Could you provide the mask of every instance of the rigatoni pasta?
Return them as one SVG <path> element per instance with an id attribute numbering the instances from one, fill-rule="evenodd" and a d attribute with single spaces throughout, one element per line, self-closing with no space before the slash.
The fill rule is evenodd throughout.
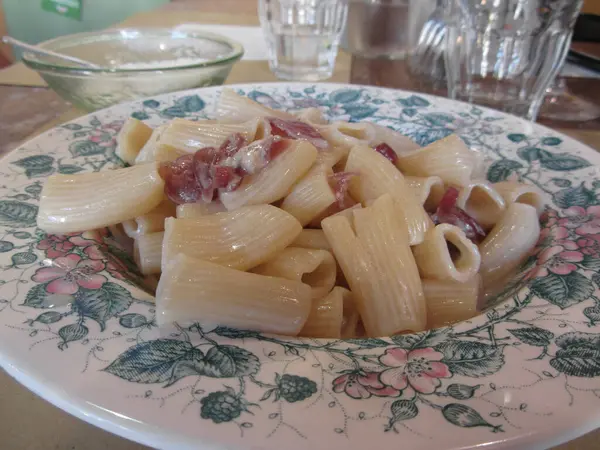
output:
<path id="1" fill-rule="evenodd" d="M 505 181 L 491 185 L 503 198 L 507 206 L 513 203 L 522 203 L 527 204 L 535 208 L 538 214 L 538 216 L 542 214 L 545 204 L 543 193 L 535 186 L 511 181 Z"/>
<path id="2" fill-rule="evenodd" d="M 440 224 L 428 231 L 423 242 L 412 249 L 420 273 L 423 278 L 446 280 L 450 280 L 462 283 L 467 281 L 478 273 L 481 263 L 481 257 L 477 245 L 470 241 L 462 230 L 454 225 L 446 224 Z"/>
<path id="3" fill-rule="evenodd" d="M 313 300 L 311 310 L 307 320 L 299 334 L 306 337 L 314 337 L 338 339 L 342 337 L 342 330 L 344 319 L 344 291 L 349 292 L 341 288 L 337 287 L 324 297 Z"/>
<path id="4" fill-rule="evenodd" d="M 267 261 L 282 251 L 300 234 L 302 227 L 294 217 L 276 207 L 269 205 L 257 205 L 243 208 L 230 212 L 203 216 L 193 219 L 182 219 L 168 218 L 165 223 L 165 234 L 163 246 L 163 267 L 178 254 L 182 253 L 194 258 L 202 259 L 240 270 L 248 270 Z"/>
<path id="5" fill-rule="evenodd" d="M 409 238 L 406 230 L 394 216 L 393 201 L 388 194 L 371 207 L 354 211 L 356 234 L 346 217 L 331 217 L 323 220 L 323 229 L 332 247 L 337 260 L 349 284 L 367 332 L 370 336 L 384 336 L 405 331 L 419 331 L 425 328 L 426 314 L 423 295 L 417 268 L 409 246 Z"/>
<path id="6" fill-rule="evenodd" d="M 535 245 L 540 231 L 537 217 L 545 200 L 534 187 L 510 181 L 492 184 L 479 179 L 482 159 L 455 135 L 421 148 L 408 137 L 392 129 L 372 123 L 329 122 L 317 107 L 291 113 L 260 104 L 224 88 L 213 120 L 192 121 L 179 118 L 153 129 L 132 118 L 119 134 L 117 154 L 134 167 L 106 172 L 51 176 L 43 188 L 37 225 L 47 233 L 69 233 L 109 226 L 129 250 L 148 281 L 159 280 L 156 289 L 157 322 L 163 327 L 174 321 L 183 326 L 198 322 L 207 327 L 224 326 L 313 338 L 343 339 L 382 336 L 450 325 L 475 315 L 480 297 L 499 290 Z M 270 106 L 279 100 L 264 97 Z"/>
<path id="7" fill-rule="evenodd" d="M 311 287 L 313 299 L 318 299 L 324 297 L 331 291 L 334 286 L 336 278 L 336 263 L 332 255 L 329 251 L 292 247 L 288 247 L 278 254 L 272 259 L 254 269 L 253 272 L 263 275 L 279 277 L 294 280 L 300 281 Z"/>
<path id="8" fill-rule="evenodd" d="M 143 215 L 153 210 L 163 199 L 164 180 L 159 176 L 157 164 L 147 164 L 108 171 L 69 175 L 55 175 L 49 178 L 43 187 L 37 219 L 37 223 L 40 228 L 51 233 L 65 233 L 95 229 L 123 222 Z"/>
<path id="9" fill-rule="evenodd" d="M 140 235 L 134 240 L 134 259 L 142 274 L 147 275 L 161 273 L 162 250 L 162 246 L 164 238 L 164 232 L 153 233 Z"/>
<path id="10" fill-rule="evenodd" d="M 299 333 L 307 319 L 311 309 L 311 290 L 309 286 L 297 281 L 265 276 L 239 271 L 206 261 L 192 258 L 182 253 L 169 260 L 164 268 L 157 290 L 156 298 L 157 308 L 157 321 L 160 326 L 176 322 L 183 326 L 188 326 L 196 322 L 209 326 L 221 325 L 272 333 L 279 333 L 293 336 Z"/>
<path id="11" fill-rule="evenodd" d="M 495 289 L 521 264 L 537 242 L 540 232 L 540 227 L 537 218 L 537 212 L 535 208 L 523 203 L 513 203 L 508 208 L 500 220 L 494 227 L 480 246 L 481 258 L 481 274 L 485 288 L 489 290 Z"/>
<path id="12" fill-rule="evenodd" d="M 458 186 L 465 186 L 469 184 L 476 160 L 476 156 L 457 135 L 451 135 L 424 147 L 407 154 L 399 155 L 397 166 L 402 172 L 408 175 L 421 177 L 436 176 L 440 177 L 445 183 Z"/>
<path id="13" fill-rule="evenodd" d="M 281 199 L 287 195 L 298 180 L 311 168 L 317 157 L 317 149 L 309 143 L 304 141 L 299 141 L 290 144 L 290 148 L 277 158 L 264 169 L 257 174 L 247 178 L 238 189 L 230 192 L 224 192 L 220 197 L 222 203 L 230 211 L 247 205 L 268 204 Z"/>
<path id="14" fill-rule="evenodd" d="M 131 165 L 135 163 L 135 160 L 140 151 L 150 138 L 153 132 L 152 128 L 137 119 L 130 117 L 125 123 L 117 136 L 117 142 L 116 155 L 126 163 Z"/>
<path id="15" fill-rule="evenodd" d="M 431 219 L 408 186 L 403 176 L 388 159 L 369 148 L 364 146 L 356 146 L 351 149 L 344 171 L 355 173 L 359 175 L 350 181 L 350 194 L 364 205 L 368 201 L 377 199 L 388 193 L 394 200 L 394 208 L 404 219 L 408 231 L 410 245 L 416 245 L 423 241 L 425 233 L 432 225 Z"/>
<path id="16" fill-rule="evenodd" d="M 466 282 L 460 283 L 453 281 L 424 279 L 422 283 L 427 309 L 427 324 L 429 328 L 436 328 L 453 324 L 460 321 L 469 319 L 475 316 L 477 312 L 478 301 L 482 293 L 482 284 L 480 275 L 476 275 Z"/>

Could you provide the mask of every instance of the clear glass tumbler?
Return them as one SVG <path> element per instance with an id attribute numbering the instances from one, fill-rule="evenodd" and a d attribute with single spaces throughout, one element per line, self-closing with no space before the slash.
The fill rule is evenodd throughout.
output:
<path id="1" fill-rule="evenodd" d="M 445 10 L 447 26 L 446 71 L 449 97 L 488 106 L 532 120 L 536 119 L 547 89 L 555 78 L 567 55 L 576 18 L 583 4 L 582 0 L 446 0 Z"/>
<path id="2" fill-rule="evenodd" d="M 269 64 L 272 71 L 278 78 L 289 80 L 316 81 L 327 79 L 332 76 L 342 30 L 346 22 L 348 6 L 346 0 L 259 0 L 259 17 L 266 37 L 269 54 Z"/>

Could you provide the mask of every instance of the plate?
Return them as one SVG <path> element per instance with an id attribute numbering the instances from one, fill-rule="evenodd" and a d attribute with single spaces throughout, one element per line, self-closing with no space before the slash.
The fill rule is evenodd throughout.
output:
<path id="1" fill-rule="evenodd" d="M 480 316 L 450 328 L 388 338 L 335 341 L 287 338 L 227 328 L 160 330 L 155 326 L 152 297 L 141 287 L 131 260 L 107 232 L 89 232 L 65 236 L 48 236 L 35 228 L 37 205 L 44 180 L 49 174 L 107 170 L 121 165 L 115 154 L 115 137 L 127 116 L 133 116 L 155 126 L 175 117 L 209 118 L 221 88 L 182 92 L 113 107 L 60 126 L 27 143 L 3 159 L 0 165 L 0 265 L 0 364 L 18 381 L 59 407 L 106 430 L 153 447 L 185 449 L 362 449 L 373 444 L 381 448 L 460 449 L 486 444 L 491 448 L 544 448 L 573 438 L 600 425 L 600 195 L 599 155 L 591 149 L 553 131 L 492 110 L 410 92 L 351 85 L 278 83 L 234 86 L 237 91 L 269 107 L 295 109 L 317 106 L 331 118 L 355 121 L 368 120 L 397 129 L 424 145 L 454 133 L 487 156 L 489 180 L 521 179 L 547 192 L 549 204 L 542 218 L 543 231 L 538 246 L 499 299 Z M 379 382 L 379 373 L 393 371 L 399 381 L 394 389 Z M 65 271 L 46 267 L 47 260 L 63 258 Z"/>

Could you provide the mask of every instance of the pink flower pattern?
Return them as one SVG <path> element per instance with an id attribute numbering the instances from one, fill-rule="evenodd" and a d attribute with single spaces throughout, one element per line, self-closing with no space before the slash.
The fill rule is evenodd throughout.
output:
<path id="1" fill-rule="evenodd" d="M 65 256 L 57 258 L 53 261 L 51 266 L 38 269 L 33 276 L 32 280 L 39 283 L 49 283 L 46 287 L 47 292 L 55 294 L 73 294 L 77 292 L 80 287 L 91 289 L 98 289 L 107 281 L 106 277 L 97 273 L 104 269 L 104 265 L 101 261 L 88 260 L 84 260 L 78 255 L 74 254 L 70 254 Z"/>
<path id="2" fill-rule="evenodd" d="M 531 272 L 527 278 L 535 278 L 544 277 L 552 273 L 558 275 L 567 275 L 579 268 L 575 265 L 583 260 L 583 256 L 582 252 L 567 250 L 563 246 L 557 245 L 546 249 L 541 252 L 538 257 L 538 267 Z"/>
<path id="3" fill-rule="evenodd" d="M 380 373 L 379 380 L 385 385 L 402 392 L 402 398 L 413 398 L 416 392 L 424 394 L 432 394 L 441 384 L 440 378 L 450 378 L 452 374 L 447 365 L 441 362 L 443 354 L 431 348 L 408 350 L 400 348 L 390 348 L 378 359 L 381 363 L 389 368 Z"/>
<path id="4" fill-rule="evenodd" d="M 44 250 L 48 258 L 52 259 L 67 255 L 75 246 L 69 239 L 69 235 L 46 235 L 48 236 L 37 243 L 37 249 Z"/>
<path id="5" fill-rule="evenodd" d="M 564 213 L 566 217 L 557 220 L 558 225 L 571 229 L 575 229 L 576 234 L 581 235 L 600 234 L 600 206 L 591 206 L 586 209 L 579 206 L 574 206 L 565 210 Z"/>
<path id="6" fill-rule="evenodd" d="M 583 237 L 577 240 L 577 244 L 580 251 L 585 255 L 593 258 L 600 259 L 600 235 L 593 235 L 591 236 Z"/>
<path id="7" fill-rule="evenodd" d="M 578 245 L 570 239 L 569 229 L 561 226 L 555 226 L 557 227 L 545 228 L 541 230 L 539 239 L 537 245 L 536 253 L 540 252 L 546 248 L 555 245 L 560 245 L 569 250 L 578 250 Z"/>
<path id="8" fill-rule="evenodd" d="M 364 399 L 369 398 L 373 395 L 381 397 L 396 397 L 400 395 L 399 391 L 389 386 L 384 385 L 379 378 L 380 373 L 376 372 L 351 372 L 337 377 L 333 382 L 333 391 L 337 393 L 345 392 L 349 397 L 356 399 Z"/>

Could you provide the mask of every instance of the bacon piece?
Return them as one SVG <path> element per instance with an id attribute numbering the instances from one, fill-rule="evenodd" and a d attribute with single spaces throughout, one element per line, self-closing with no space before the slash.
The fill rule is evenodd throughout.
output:
<path id="1" fill-rule="evenodd" d="M 440 202 L 436 211 L 431 217 L 435 224 L 444 223 L 454 225 L 461 229 L 470 240 L 477 244 L 483 241 L 486 237 L 486 233 L 477 221 L 463 210 L 456 205 L 459 194 L 459 190 L 453 187 L 449 187 Z"/>
<path id="2" fill-rule="evenodd" d="M 332 174 L 328 178 L 329 184 L 334 192 L 340 211 L 346 209 L 351 206 L 350 203 L 348 194 L 349 184 L 352 178 L 359 175 L 357 173 L 351 172 L 340 172 Z"/>
<path id="3" fill-rule="evenodd" d="M 382 155 L 395 165 L 398 159 L 398 157 L 396 153 L 389 145 L 385 143 L 381 143 L 374 148 L 374 150 Z"/>
<path id="4" fill-rule="evenodd" d="M 175 204 L 191 203 L 200 201 L 209 202 L 213 201 L 219 190 L 229 192 L 238 188 L 245 176 L 257 173 L 288 147 L 289 142 L 277 136 L 272 136 L 261 141 L 256 141 L 247 146 L 244 138 L 240 133 L 229 136 L 219 148 L 209 147 L 200 149 L 193 154 L 183 156 L 172 162 L 161 165 L 160 174 L 165 182 L 165 193 Z"/>
<path id="5" fill-rule="evenodd" d="M 328 143 L 316 129 L 311 125 L 301 121 L 289 120 L 272 117 L 265 118 L 270 125 L 272 134 L 278 136 L 285 138 L 297 140 L 307 140 L 318 149 L 324 149 L 328 147 Z"/>

